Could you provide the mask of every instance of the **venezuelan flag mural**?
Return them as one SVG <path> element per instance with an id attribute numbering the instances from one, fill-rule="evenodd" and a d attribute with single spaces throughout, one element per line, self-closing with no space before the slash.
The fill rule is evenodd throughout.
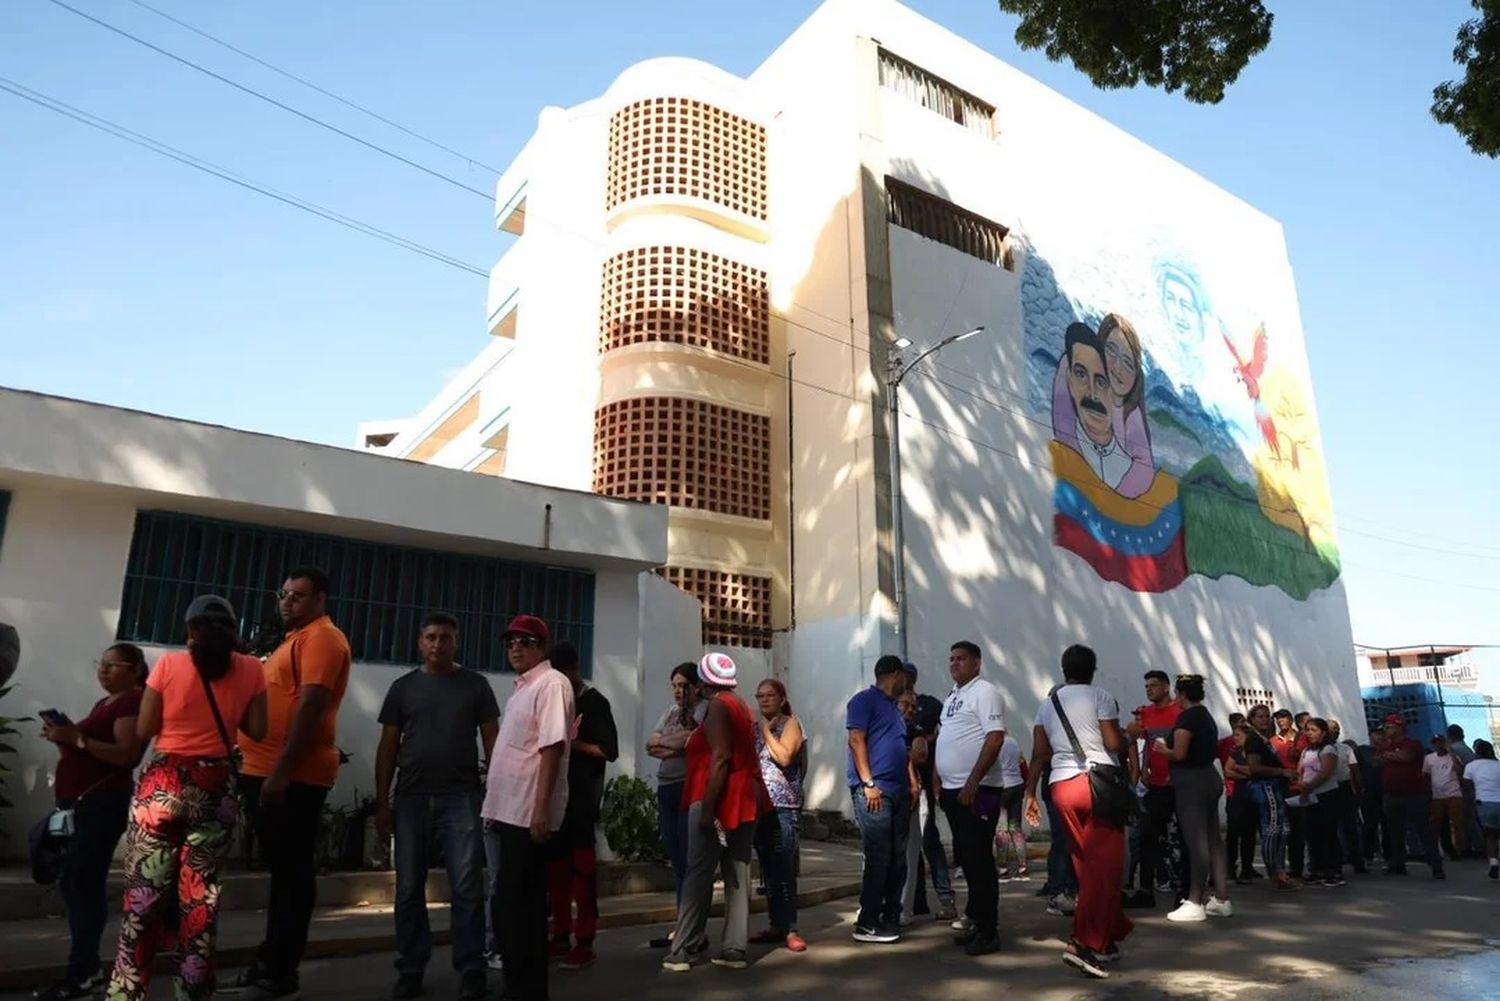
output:
<path id="1" fill-rule="evenodd" d="M 1121 245 L 1044 252 L 1041 244 L 1029 252 L 1021 281 L 1031 407 L 1050 418 L 1055 544 L 1086 562 L 1102 578 L 1140 592 L 1168 592 L 1193 575 L 1239 577 L 1253 584 L 1277 587 L 1300 600 L 1337 579 L 1339 565 L 1318 430 L 1305 383 L 1305 361 L 1294 307 L 1257 301 L 1251 273 L 1239 262 L 1226 272 L 1236 284 L 1217 300 L 1186 255 L 1162 253 L 1163 238 L 1144 240 L 1133 230 Z"/>

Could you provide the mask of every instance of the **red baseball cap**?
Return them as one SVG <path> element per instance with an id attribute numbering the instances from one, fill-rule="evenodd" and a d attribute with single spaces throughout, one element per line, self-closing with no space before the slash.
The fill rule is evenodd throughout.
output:
<path id="1" fill-rule="evenodd" d="M 529 636 L 539 640 L 543 646 L 550 645 L 550 632 L 545 622 L 537 616 L 526 614 L 521 614 L 514 617 L 501 635 L 502 640 L 506 639 L 513 635 L 520 635 Z"/>

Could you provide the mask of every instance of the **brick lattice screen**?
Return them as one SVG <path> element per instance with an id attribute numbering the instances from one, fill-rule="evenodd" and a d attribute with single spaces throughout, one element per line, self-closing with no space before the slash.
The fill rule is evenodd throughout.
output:
<path id="1" fill-rule="evenodd" d="M 701 101 L 673 96 L 639 101 L 620 109 L 611 117 L 610 128 L 606 211 L 633 199 L 656 195 L 677 195 L 702 199 L 759 220 L 767 219 L 766 132 L 763 126 Z"/>
<path id="2" fill-rule="evenodd" d="M 764 520 L 770 518 L 770 418 L 704 401 L 678 397 L 638 397 L 605 404 L 596 411 L 594 467 L 594 492 L 601 494 Z"/>
<path id="3" fill-rule="evenodd" d="M 637 343 L 666 342 L 704 348 L 761 364 L 769 364 L 769 290 L 766 272 L 706 251 L 691 248 L 655 246 L 627 250 L 611 257 L 604 263 L 600 307 L 600 353 Z"/>
<path id="4" fill-rule="evenodd" d="M 657 571 L 669 582 L 697 598 L 703 605 L 703 640 L 706 645 L 725 645 L 768 649 L 771 645 L 771 578 L 716 570 L 668 566 Z"/>

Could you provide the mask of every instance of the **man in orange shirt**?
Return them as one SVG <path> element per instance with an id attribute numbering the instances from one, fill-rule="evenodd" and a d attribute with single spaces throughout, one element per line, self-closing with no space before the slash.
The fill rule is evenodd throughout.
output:
<path id="1" fill-rule="evenodd" d="M 292 1001 L 301 997 L 298 973 L 314 906 L 317 875 L 315 849 L 324 802 L 337 777 L 340 756 L 335 744 L 335 719 L 349 680 L 351 657 L 348 640 L 326 615 L 329 581 L 322 569 L 306 567 L 291 570 L 278 593 L 280 614 L 287 631 L 283 641 L 265 663 L 269 724 L 264 740 L 255 741 L 242 733 L 243 773 L 240 786 L 271 880 L 265 935 L 252 966 L 219 992 L 250 1001 Z"/>

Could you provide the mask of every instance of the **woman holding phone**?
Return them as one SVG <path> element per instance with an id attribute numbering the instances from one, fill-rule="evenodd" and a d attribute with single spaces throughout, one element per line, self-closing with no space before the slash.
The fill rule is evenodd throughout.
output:
<path id="1" fill-rule="evenodd" d="M 109 868 L 117 845 L 126 828 L 133 787 L 132 772 L 140 758 L 141 744 L 135 731 L 147 673 L 146 659 L 140 647 L 120 642 L 105 649 L 96 666 L 97 681 L 105 694 L 76 725 L 57 709 L 43 711 L 42 737 L 58 746 L 60 757 L 53 786 L 57 809 L 73 811 L 73 834 L 64 850 L 58 886 L 66 904 L 71 944 L 67 969 L 62 979 L 34 993 L 34 997 L 49 1001 L 88 997 L 105 985 L 98 950 L 107 915 L 106 887 Z"/>

